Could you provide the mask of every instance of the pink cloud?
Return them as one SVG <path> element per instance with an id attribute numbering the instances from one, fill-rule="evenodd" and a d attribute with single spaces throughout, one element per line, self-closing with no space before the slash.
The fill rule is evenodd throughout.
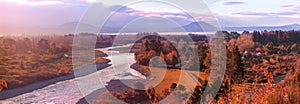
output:
<path id="1" fill-rule="evenodd" d="M 29 0 L 0 0 L 0 4 L 1 2 L 14 3 L 23 5 L 32 6 L 38 6 L 53 5 L 64 4 L 64 2 L 60 1 L 43 1 Z"/>

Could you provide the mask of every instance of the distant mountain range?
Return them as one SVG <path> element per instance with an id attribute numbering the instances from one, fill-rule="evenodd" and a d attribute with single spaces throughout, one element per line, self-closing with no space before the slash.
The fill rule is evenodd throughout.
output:
<path id="1" fill-rule="evenodd" d="M 136 24 L 132 26 L 126 27 L 123 31 L 121 26 L 115 26 L 117 27 L 110 26 L 102 27 L 101 32 L 104 33 L 116 33 L 120 31 L 125 32 L 131 33 L 140 32 L 154 32 L 152 31 L 159 32 L 205 32 L 213 32 L 217 30 L 234 31 L 254 31 L 254 30 L 258 31 L 269 30 L 267 31 L 274 30 L 300 30 L 300 26 L 299 24 L 295 24 L 280 26 L 259 26 L 239 27 L 223 27 L 220 29 L 212 25 L 205 22 L 193 22 L 187 25 L 181 26 L 158 27 L 151 26 L 141 26 L 138 24 Z M 75 32 L 77 25 L 81 27 L 76 31 L 81 32 L 93 32 L 95 33 L 100 31 L 100 27 L 99 29 L 95 26 L 83 23 L 75 22 L 69 22 L 71 23 L 66 23 L 62 25 L 61 25 L 56 29 L 61 30 L 58 32 L 71 33 Z"/>
<path id="2" fill-rule="evenodd" d="M 256 30 L 256 31 L 271 30 L 300 30 L 300 25 L 298 24 L 289 24 L 291 25 L 277 26 L 257 26 L 241 27 L 224 27 L 221 29 L 228 31 L 246 31 L 244 30 L 248 31 L 252 31 Z"/>
<path id="3" fill-rule="evenodd" d="M 76 31 L 81 32 L 96 32 L 101 30 L 102 33 L 116 33 L 120 31 L 125 32 L 154 32 L 152 31 L 159 32 L 184 32 L 185 29 L 187 33 L 188 32 L 197 32 L 210 31 L 214 31 L 218 29 L 214 26 L 204 22 L 193 22 L 187 25 L 181 26 L 174 26 L 162 27 L 146 26 L 141 26 L 135 25 L 127 27 L 126 27 L 122 30 L 122 28 L 119 26 L 114 27 L 112 26 L 105 26 L 101 28 L 103 29 L 99 29 L 95 26 L 83 23 L 75 22 L 69 22 L 71 23 L 66 23 L 59 26 L 58 27 L 57 29 L 61 31 L 60 32 L 70 33 L 75 32 L 76 28 L 81 29 Z M 77 27 L 77 26 L 81 26 L 78 28 Z"/>
<path id="4" fill-rule="evenodd" d="M 238 27 L 223 27 L 220 29 L 208 23 L 199 21 L 200 22 L 193 22 L 187 25 L 179 26 L 176 24 L 172 24 L 156 25 L 158 24 L 153 25 L 150 23 L 146 25 L 140 25 L 143 24 L 147 24 L 145 23 L 138 23 L 128 26 L 127 26 L 123 29 L 122 30 L 123 25 L 114 26 L 114 24 L 109 24 L 109 26 L 103 26 L 100 32 L 100 25 L 99 27 L 92 25 L 84 23 L 76 22 L 71 22 L 63 24 L 58 26 L 44 27 L 27 27 L 23 28 L 5 27 L 0 27 L 4 30 L 0 32 L 0 34 L 18 34 L 22 33 L 29 34 L 57 34 L 76 33 L 74 32 L 80 33 L 84 32 L 91 33 L 119 33 L 117 32 L 121 31 L 124 33 L 128 33 L 147 32 L 205 32 L 214 32 L 217 30 L 234 31 L 238 32 L 245 31 L 250 31 L 250 32 L 255 30 L 258 31 L 269 30 L 267 31 L 274 30 L 300 30 L 300 25 L 298 24 L 293 24 L 281 26 L 260 26 Z"/>
<path id="5" fill-rule="evenodd" d="M 82 32 L 97 32 L 99 29 L 95 26 L 89 24 L 77 22 L 71 22 L 67 23 L 60 25 L 57 27 L 57 31 L 61 33 L 74 33 L 75 31 Z M 77 28 L 77 26 L 81 26 L 79 27 Z M 79 30 L 75 30 L 77 29 L 81 29 Z"/>

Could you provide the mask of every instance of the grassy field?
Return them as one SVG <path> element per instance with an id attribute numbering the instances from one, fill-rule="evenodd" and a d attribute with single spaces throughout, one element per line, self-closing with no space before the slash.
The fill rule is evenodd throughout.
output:
<path id="1" fill-rule="evenodd" d="M 127 90 L 123 90 L 121 93 L 119 89 L 113 89 L 105 92 L 99 95 L 99 98 L 93 101 L 95 103 L 104 103 L 102 102 L 109 103 L 116 103 L 116 97 L 117 98 L 128 103 L 133 103 L 129 100 L 135 101 L 140 96 L 144 95 L 153 101 L 155 101 L 149 96 L 153 95 L 156 97 L 157 101 L 164 99 L 168 100 L 168 102 L 178 103 L 179 102 L 185 102 L 188 98 L 193 92 L 196 86 L 196 85 L 201 86 L 202 86 L 200 82 L 197 80 L 205 81 L 209 77 L 205 74 L 207 73 L 193 71 L 189 71 L 174 69 L 168 69 L 153 67 L 149 67 L 148 69 L 151 71 L 151 75 L 147 77 L 150 81 L 145 84 L 144 86 L 145 90 L 143 91 L 138 91 L 135 89 L 128 86 Z M 136 80 L 133 80 L 132 83 L 133 84 L 140 81 Z M 149 93 L 149 89 L 156 92 L 154 94 L 150 92 Z M 144 68 L 142 69 L 146 69 L 148 68 L 146 66 L 140 66 Z M 115 101 L 113 100 L 107 100 L 108 98 L 111 99 L 115 99 Z M 118 86 L 118 84 L 114 84 L 112 85 Z M 114 86 L 112 86 L 108 85 L 108 86 L 113 88 Z M 145 103 L 147 99 L 145 99 L 144 103 Z M 176 84 L 176 86 L 173 85 Z M 129 82 L 131 81 L 126 81 Z"/>

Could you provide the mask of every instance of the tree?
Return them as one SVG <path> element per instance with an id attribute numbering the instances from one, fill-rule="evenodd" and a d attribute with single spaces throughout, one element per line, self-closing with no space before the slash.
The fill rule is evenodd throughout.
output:
<path id="1" fill-rule="evenodd" d="M 168 59 L 167 64 L 170 65 L 174 66 L 181 61 L 179 61 L 179 56 L 177 52 L 178 51 L 172 50 L 172 52 L 167 55 L 167 61 Z"/>
<path id="2" fill-rule="evenodd" d="M 0 70 L 6 69 L 7 66 L 10 60 L 9 56 L 12 54 L 12 50 L 7 43 L 3 43 L 3 45 L 1 42 L 0 47 Z"/>
<path id="3" fill-rule="evenodd" d="M 242 67 L 240 66 L 242 66 L 242 62 L 241 57 L 239 50 L 237 46 L 233 47 L 230 48 L 232 49 L 228 49 L 227 56 L 227 70 L 226 75 L 228 75 L 230 79 L 234 79 L 232 80 L 236 82 L 232 82 L 235 83 L 239 82 L 243 79 L 240 79 L 243 77 L 244 71 Z"/>
<path id="4" fill-rule="evenodd" d="M 297 44 L 295 42 L 291 47 L 291 51 L 294 55 L 295 54 L 299 53 L 299 48 Z"/>
<path id="5" fill-rule="evenodd" d="M 41 39 L 38 43 L 38 47 L 41 53 L 45 53 L 46 52 L 50 49 L 50 45 L 48 41 L 49 40 L 43 39 Z"/>
<path id="6" fill-rule="evenodd" d="M 206 69 L 205 70 L 206 73 L 209 73 L 211 69 L 211 63 L 212 65 L 211 60 L 211 53 L 210 48 L 207 48 L 206 53 L 205 51 L 206 55 L 205 56 L 207 57 L 204 58 L 203 65 L 204 65 Z"/>
<path id="7" fill-rule="evenodd" d="M 250 51 L 254 48 L 255 44 L 253 41 L 253 37 L 251 35 L 250 36 L 248 32 L 244 32 L 237 40 L 236 43 L 239 49 L 239 52 L 242 53 L 246 51 Z"/>
<path id="8" fill-rule="evenodd" d="M 147 91 L 148 97 L 152 104 L 153 103 L 157 103 L 159 100 L 158 96 L 157 96 L 154 88 L 149 89 Z"/>
<path id="9" fill-rule="evenodd" d="M 7 88 L 8 88 L 8 85 L 6 81 L 2 80 L 0 80 L 0 91 L 2 91 L 2 89 Z"/>
<path id="10" fill-rule="evenodd" d="M 205 83 L 200 84 L 202 85 L 197 85 L 194 90 L 194 91 L 188 101 L 187 104 L 200 104 L 201 98 L 204 92 L 205 88 L 207 84 L 207 81 L 205 81 Z"/>

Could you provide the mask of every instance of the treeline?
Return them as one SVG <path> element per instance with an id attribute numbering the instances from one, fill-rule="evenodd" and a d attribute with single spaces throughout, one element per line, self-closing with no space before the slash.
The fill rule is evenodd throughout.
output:
<path id="1" fill-rule="evenodd" d="M 265 31 L 267 30 L 259 32 L 260 31 L 253 31 L 251 34 L 249 31 L 245 31 L 241 34 L 240 34 L 236 32 L 231 32 L 223 31 L 226 41 L 228 41 L 232 39 L 236 39 L 242 35 L 242 34 L 247 35 L 245 34 L 250 35 L 253 40 L 253 42 L 257 42 L 263 45 L 265 45 L 271 42 L 275 45 L 277 46 L 282 45 L 290 45 L 294 43 L 299 43 L 300 35 L 300 30 L 296 31 L 297 30 L 284 31 L 280 30 L 272 31 Z"/>
<path id="2" fill-rule="evenodd" d="M 1 48 L 7 50 L 5 51 L 9 51 L 10 54 L 14 54 L 33 53 L 39 54 L 54 53 L 52 54 L 64 53 L 70 51 L 72 46 L 73 38 L 72 36 L 58 36 L 40 37 L 36 36 L 38 37 L 24 38 L 15 38 L 1 37 L 0 40 L 1 44 Z M 62 48 L 67 48 L 65 49 Z"/>

